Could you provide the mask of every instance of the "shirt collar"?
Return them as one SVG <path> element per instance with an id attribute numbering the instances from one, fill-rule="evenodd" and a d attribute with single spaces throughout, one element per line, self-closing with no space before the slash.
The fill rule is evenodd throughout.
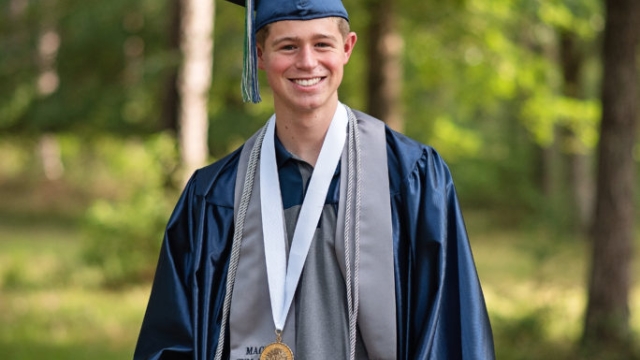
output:
<path id="1" fill-rule="evenodd" d="M 283 167 L 286 163 L 287 162 L 292 159 L 295 159 L 294 155 L 287 150 L 276 135 L 274 135 L 275 139 L 274 143 L 275 147 L 276 160 L 278 168 L 279 168 Z"/>

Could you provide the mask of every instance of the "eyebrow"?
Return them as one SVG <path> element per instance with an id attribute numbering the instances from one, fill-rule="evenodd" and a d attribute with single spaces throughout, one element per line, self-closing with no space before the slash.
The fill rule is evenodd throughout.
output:
<path id="1" fill-rule="evenodd" d="M 274 40 L 270 45 L 275 46 L 281 43 L 290 41 L 291 42 L 295 42 L 300 41 L 301 38 L 297 36 L 283 36 L 285 37 L 278 38 Z M 326 39 L 335 41 L 338 39 L 334 36 L 320 33 L 320 34 L 313 35 L 311 38 L 313 40 Z"/>

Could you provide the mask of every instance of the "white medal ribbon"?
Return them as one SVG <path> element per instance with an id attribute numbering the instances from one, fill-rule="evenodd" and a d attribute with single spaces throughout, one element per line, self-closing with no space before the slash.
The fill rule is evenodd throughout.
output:
<path id="1" fill-rule="evenodd" d="M 275 115 L 269 120 L 261 149 L 260 164 L 260 190 L 263 234 L 269 291 L 273 318 L 276 329 L 282 332 L 301 274 L 325 201 L 330 183 L 342 153 L 346 138 L 348 118 L 345 106 L 339 103 L 326 135 L 303 202 L 296 225 L 287 263 L 286 258 L 286 245 L 284 213 L 275 153 Z"/>

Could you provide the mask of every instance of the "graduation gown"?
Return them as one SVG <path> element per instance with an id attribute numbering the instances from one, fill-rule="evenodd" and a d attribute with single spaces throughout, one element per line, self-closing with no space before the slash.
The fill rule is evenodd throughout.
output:
<path id="1" fill-rule="evenodd" d="M 386 142 L 391 204 L 397 329 L 397 358 L 409 360 L 420 359 L 494 359 L 492 332 L 455 189 L 448 167 L 434 149 L 386 128 Z M 134 355 L 134 359 L 213 359 L 218 342 L 229 260 L 234 228 L 234 190 L 240 153 L 239 149 L 224 158 L 195 172 L 182 194 L 168 223 L 147 309 Z M 229 342 L 225 341 L 224 358 L 228 358 Z M 357 112 L 358 119 L 367 115 Z"/>

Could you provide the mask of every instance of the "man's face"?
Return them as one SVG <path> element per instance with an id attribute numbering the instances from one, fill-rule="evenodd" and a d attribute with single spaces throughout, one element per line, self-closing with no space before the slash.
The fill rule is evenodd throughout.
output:
<path id="1" fill-rule="evenodd" d="M 324 106 L 334 106 L 338 99 L 337 90 L 342 80 L 344 66 L 348 61 L 356 40 L 356 35 L 352 32 L 345 38 L 341 35 L 336 20 L 332 18 L 322 18 L 306 21 L 280 21 L 271 24 L 263 46 L 258 45 L 258 67 L 266 72 L 269 84 L 273 91 L 276 109 L 284 107 L 293 112 L 306 112 L 318 109 Z"/>

